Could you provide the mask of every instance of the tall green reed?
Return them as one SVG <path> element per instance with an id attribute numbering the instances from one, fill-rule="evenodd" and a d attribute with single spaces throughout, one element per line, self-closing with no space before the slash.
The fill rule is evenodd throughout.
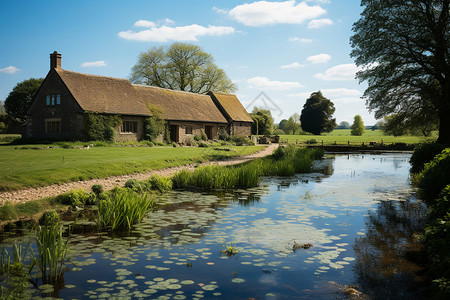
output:
<path id="1" fill-rule="evenodd" d="M 63 233 L 64 231 L 63 226 L 56 222 L 56 223 L 38 227 L 36 235 L 36 245 L 38 252 L 37 264 L 40 270 L 44 282 L 55 283 L 62 275 L 64 263 L 66 258 L 69 240 L 63 237 Z"/>
<path id="2" fill-rule="evenodd" d="M 129 189 L 121 189 L 119 188 L 109 193 L 105 200 L 99 201 L 98 217 L 97 221 L 99 228 L 113 231 L 120 229 L 130 229 L 135 224 L 139 222 L 144 217 L 146 212 L 154 205 L 154 200 L 146 194 L 141 195 Z"/>

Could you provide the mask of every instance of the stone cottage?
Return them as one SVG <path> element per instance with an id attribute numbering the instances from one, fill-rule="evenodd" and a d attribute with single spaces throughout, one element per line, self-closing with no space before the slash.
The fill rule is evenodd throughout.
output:
<path id="1" fill-rule="evenodd" d="M 205 133 L 209 139 L 217 139 L 221 129 L 235 136 L 250 136 L 252 119 L 235 95 L 211 92 L 205 95 L 165 89 L 157 87 L 132 84 L 126 79 L 87 74 L 61 69 L 61 55 L 55 51 L 50 56 L 50 70 L 43 82 L 27 114 L 27 137 L 39 139 L 84 140 L 86 117 L 88 113 L 120 116 L 121 124 L 115 130 L 115 140 L 120 141 L 140 140 L 144 138 L 144 120 L 153 116 L 150 108 L 154 107 L 161 111 L 161 116 L 166 122 L 171 141 L 182 143 L 189 137 Z"/>

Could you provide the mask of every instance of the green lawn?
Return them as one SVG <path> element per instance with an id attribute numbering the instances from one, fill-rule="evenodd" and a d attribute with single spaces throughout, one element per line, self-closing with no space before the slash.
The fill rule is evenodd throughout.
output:
<path id="1" fill-rule="evenodd" d="M 348 144 L 348 142 L 358 144 L 373 142 L 381 143 L 381 142 L 390 144 L 393 143 L 399 143 L 416 144 L 428 141 L 434 141 L 438 138 L 436 134 L 431 137 L 417 136 L 401 136 L 397 137 L 384 135 L 382 130 L 368 130 L 361 136 L 352 136 L 350 133 L 351 129 L 340 129 L 320 135 L 281 135 L 280 137 L 282 141 L 288 141 L 292 143 L 298 142 L 299 143 L 314 139 L 319 143 L 323 142 L 325 144 L 334 144 L 335 142 L 338 144 Z"/>
<path id="2" fill-rule="evenodd" d="M 59 183 L 97 178 L 141 172 L 145 172 L 150 170 L 201 162 L 207 160 L 221 157 L 243 155 L 255 152 L 263 148 L 260 146 L 248 146 L 232 147 L 237 151 L 226 151 L 214 150 L 212 146 L 208 148 L 186 147 L 116 147 L 112 146 L 102 147 L 92 147 L 88 150 L 82 149 L 44 148 L 47 146 L 37 145 L 31 145 L 29 149 L 16 149 L 16 146 L 6 145 L 0 145 L 0 190 L 11 190 L 29 187 L 42 186 Z M 38 150 L 31 149 L 32 146 L 40 149 Z"/>

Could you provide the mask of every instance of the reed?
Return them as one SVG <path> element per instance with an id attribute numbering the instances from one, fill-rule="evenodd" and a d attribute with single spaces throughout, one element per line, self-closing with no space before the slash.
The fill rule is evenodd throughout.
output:
<path id="1" fill-rule="evenodd" d="M 38 227 L 37 232 L 36 245 L 38 252 L 37 264 L 40 270 L 44 282 L 53 283 L 57 281 L 60 277 L 62 275 L 64 262 L 66 258 L 69 240 L 63 237 L 63 226 L 56 222 L 56 223 Z"/>
<path id="2" fill-rule="evenodd" d="M 99 203 L 97 223 L 100 229 L 104 229 L 113 231 L 120 229 L 129 229 L 143 218 L 145 214 L 154 204 L 154 200 L 146 194 L 141 195 L 129 189 L 118 188 L 109 193 L 105 200 L 101 200 Z"/>
<path id="3" fill-rule="evenodd" d="M 286 147 L 279 147 L 272 157 L 267 157 L 254 160 L 248 163 L 232 166 L 208 166 L 196 169 L 193 173 L 183 170 L 175 174 L 172 178 L 174 188 L 183 189 L 196 189 L 211 190 L 224 189 L 247 188 L 258 186 L 262 176 L 291 176 L 297 173 L 301 173 L 310 172 L 315 159 L 320 159 L 323 155 L 323 150 L 319 149 L 305 149 L 290 146 Z"/>

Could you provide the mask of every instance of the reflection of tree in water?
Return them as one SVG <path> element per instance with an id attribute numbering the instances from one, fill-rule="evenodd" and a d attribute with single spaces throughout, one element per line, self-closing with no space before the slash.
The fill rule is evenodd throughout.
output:
<path id="1" fill-rule="evenodd" d="M 409 199 L 405 201 L 387 201 L 378 203 L 376 211 L 370 211 L 366 222 L 367 234 L 355 241 L 354 249 L 356 257 L 355 271 L 362 291 L 376 299 L 406 299 L 408 296 L 417 300 L 422 281 L 419 274 L 422 268 L 416 263 L 421 252 L 420 243 L 414 238 L 414 234 L 421 231 L 423 227 L 427 209 L 423 203 Z"/>

